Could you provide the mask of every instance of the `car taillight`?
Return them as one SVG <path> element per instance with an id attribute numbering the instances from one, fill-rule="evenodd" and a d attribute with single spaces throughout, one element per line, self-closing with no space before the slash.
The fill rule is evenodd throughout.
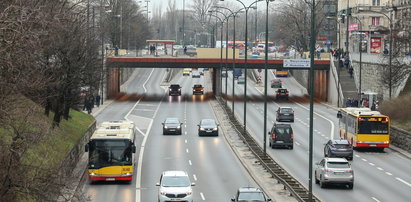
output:
<path id="1" fill-rule="evenodd" d="M 351 173 L 354 171 L 351 169 L 350 169 L 345 172 Z"/>
<path id="2" fill-rule="evenodd" d="M 278 92 L 275 94 L 279 95 L 281 93 Z"/>
<path id="3" fill-rule="evenodd" d="M 276 137 L 277 136 L 272 136 L 272 139 L 275 139 Z"/>
<path id="4" fill-rule="evenodd" d="M 292 135 L 291 137 L 292 141 L 294 138 Z"/>
<path id="5" fill-rule="evenodd" d="M 332 170 L 330 169 L 326 169 L 323 171 L 328 172 L 332 172 Z"/>
<path id="6" fill-rule="evenodd" d="M 287 95 L 290 93 L 286 92 L 286 96 Z"/>

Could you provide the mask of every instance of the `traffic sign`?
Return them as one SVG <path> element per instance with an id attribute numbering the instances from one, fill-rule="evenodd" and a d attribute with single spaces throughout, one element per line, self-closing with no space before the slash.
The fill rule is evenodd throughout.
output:
<path id="1" fill-rule="evenodd" d="M 283 67 L 286 68 L 310 68 L 310 60 L 308 59 L 284 59 L 283 62 Z"/>

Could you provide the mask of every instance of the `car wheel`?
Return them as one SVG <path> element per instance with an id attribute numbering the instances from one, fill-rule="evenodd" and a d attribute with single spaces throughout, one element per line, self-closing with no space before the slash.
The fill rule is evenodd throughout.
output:
<path id="1" fill-rule="evenodd" d="M 325 188 L 326 185 L 325 182 L 323 182 L 321 178 L 322 178 L 320 175 L 320 179 L 319 183 L 321 188 Z"/>
<path id="2" fill-rule="evenodd" d="M 289 146 L 289 149 L 292 150 L 293 150 L 293 146 Z"/>
<path id="3" fill-rule="evenodd" d="M 315 171 L 315 184 L 319 184 L 320 181 L 317 179 L 317 173 Z"/>
<path id="4" fill-rule="evenodd" d="M 354 185 L 355 184 L 351 183 L 349 185 L 348 183 L 348 188 L 351 189 L 353 189 Z"/>

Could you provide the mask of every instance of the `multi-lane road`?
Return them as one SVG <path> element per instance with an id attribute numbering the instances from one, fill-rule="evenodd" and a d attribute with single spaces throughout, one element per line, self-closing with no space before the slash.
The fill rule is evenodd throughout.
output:
<path id="1" fill-rule="evenodd" d="M 217 137 L 199 137 L 197 133 L 197 125 L 202 118 L 216 118 L 205 96 L 192 96 L 192 86 L 197 83 L 206 84 L 204 77 L 198 78 L 185 77 L 178 75 L 172 82 L 182 85 L 182 96 L 169 97 L 165 86 L 159 86 L 165 73 L 165 69 L 140 69 L 136 77 L 128 86 L 127 92 L 145 96 L 131 96 L 127 99 L 113 103 L 97 116 L 98 123 L 109 120 L 126 119 L 134 121 L 138 130 L 137 139 L 136 168 L 136 176 L 131 184 L 108 183 L 86 184 L 84 191 L 85 196 L 92 201 L 137 201 L 146 202 L 157 201 L 158 187 L 155 186 L 163 170 L 186 170 L 190 176 L 191 181 L 196 183 L 194 190 L 194 200 L 216 202 L 229 201 L 239 186 L 256 185 L 243 168 L 221 134 Z M 352 164 L 354 171 L 355 181 L 353 190 L 336 187 L 322 189 L 314 184 L 314 194 L 324 201 L 411 201 L 411 176 L 409 172 L 411 160 L 387 148 L 384 153 L 370 152 L 356 152 Z M 308 149 L 309 105 L 299 99 L 292 99 L 288 102 L 277 102 L 270 100 L 268 107 L 268 127 L 270 128 L 275 120 L 275 111 L 278 106 L 290 106 L 294 108 L 296 116 L 295 122 L 291 124 L 294 130 L 295 144 L 293 150 L 267 148 L 268 153 L 275 159 L 297 179 L 308 187 Z M 332 138 L 338 138 L 338 124 L 336 116 L 336 110 L 321 104 L 316 104 L 314 119 L 314 160 L 319 161 L 323 156 L 323 143 Z M 263 89 L 249 81 L 247 91 L 250 96 L 247 106 L 247 127 L 262 146 L 263 139 L 263 104 L 258 97 L 262 96 Z M 166 136 L 162 135 L 161 124 L 168 117 L 178 117 L 183 123 L 183 134 L 179 136 L 172 135 Z M 303 96 L 304 90 L 291 78 L 283 78 L 283 85 L 289 90 L 292 97 Z M 235 112 L 241 120 L 243 116 L 243 101 L 235 102 Z M 236 95 L 241 96 L 244 90 L 244 84 L 235 84 Z M 232 77 L 229 73 L 228 82 L 228 93 L 232 92 Z M 269 88 L 269 94 L 274 95 L 274 90 Z M 275 77 L 269 72 L 269 80 Z"/>
<path id="2" fill-rule="evenodd" d="M 406 158 L 390 149 L 386 149 L 384 153 L 368 151 L 359 152 L 355 150 L 352 165 L 355 178 L 354 189 L 350 190 L 345 188 L 336 186 L 328 188 L 322 189 L 317 185 L 313 185 L 314 194 L 323 201 L 359 201 L 363 202 L 370 201 L 411 201 L 411 177 L 409 169 L 411 166 L 411 160 Z M 287 88 L 290 92 L 291 98 L 289 102 L 270 100 L 268 104 L 268 125 L 270 129 L 276 119 L 275 112 L 279 106 L 286 106 L 293 107 L 295 112 L 295 122 L 291 123 L 294 133 L 294 150 L 280 149 L 272 149 L 267 146 L 268 153 L 286 169 L 290 173 L 308 188 L 308 175 L 309 125 L 309 104 L 302 98 L 304 90 L 293 78 L 282 78 L 283 84 L 283 88 Z M 324 144 L 331 138 L 339 138 L 338 133 L 338 121 L 336 117 L 337 111 L 333 108 L 320 104 L 316 104 L 314 110 L 314 161 L 317 162 L 323 158 L 323 152 Z M 256 139 L 263 145 L 263 117 L 264 103 L 259 99 L 254 99 L 263 96 L 263 88 L 252 84 L 247 86 L 247 94 L 251 97 L 247 105 L 247 126 Z M 235 103 L 235 111 L 239 118 L 242 120 L 244 103 L 240 101 Z M 240 97 L 244 91 L 244 85 L 235 85 L 235 91 Z M 231 95 L 232 89 L 232 75 L 229 73 L 228 86 L 227 90 Z M 268 80 L 275 78 L 274 74 L 270 71 Z M 274 95 L 274 89 L 268 89 L 269 95 Z"/>
<path id="3" fill-rule="evenodd" d="M 113 103 L 97 116 L 98 122 L 125 118 L 134 121 L 139 132 L 137 140 L 137 148 L 142 148 L 135 154 L 138 167 L 135 171 L 137 175 L 131 184 L 105 183 L 87 184 L 85 188 L 85 194 L 92 201 L 122 201 L 126 202 L 133 201 L 149 202 L 157 201 L 158 189 L 156 185 L 162 172 L 168 170 L 184 170 L 189 174 L 192 182 L 196 183 L 193 193 L 194 201 L 229 201 L 234 195 L 238 187 L 255 184 L 236 158 L 231 149 L 222 136 L 216 137 L 199 137 L 197 124 L 204 118 L 215 118 L 211 107 L 206 100 L 205 95 L 192 96 L 192 86 L 197 83 L 204 84 L 204 77 L 198 78 L 184 77 L 180 76 L 173 81 L 182 85 L 182 96 L 169 97 L 164 88 L 159 85 L 166 70 L 160 69 L 142 69 L 135 80 L 128 85 L 128 92 L 146 95 L 140 100 L 131 100 Z M 183 123 L 183 135 L 163 135 L 161 123 L 168 117 L 178 117 Z"/>

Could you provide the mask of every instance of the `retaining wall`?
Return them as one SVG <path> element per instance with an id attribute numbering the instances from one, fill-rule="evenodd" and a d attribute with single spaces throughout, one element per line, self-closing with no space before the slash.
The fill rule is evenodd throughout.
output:
<path id="1" fill-rule="evenodd" d="M 395 127 L 391 127 L 391 140 L 390 138 L 391 144 L 404 150 L 411 153 L 411 134 L 406 131 L 403 130 Z"/>

